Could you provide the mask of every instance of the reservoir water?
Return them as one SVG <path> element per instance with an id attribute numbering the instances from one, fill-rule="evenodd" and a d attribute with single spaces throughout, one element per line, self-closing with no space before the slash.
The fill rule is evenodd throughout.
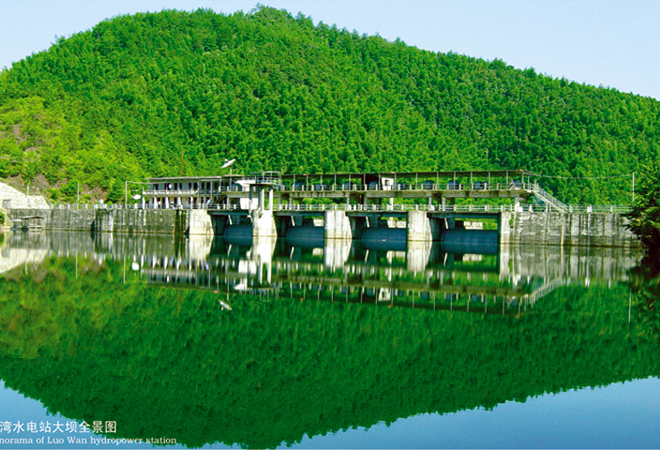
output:
<path id="1" fill-rule="evenodd" d="M 0 234 L 0 448 L 227 448 L 660 448 L 660 318 L 657 301 L 660 283 L 650 275 L 636 249 L 540 246 L 498 247 L 490 237 L 411 247 L 376 239 L 366 242 L 324 242 L 307 233 L 304 239 L 254 241 L 238 232 L 228 239 L 144 237 L 78 233 Z"/>

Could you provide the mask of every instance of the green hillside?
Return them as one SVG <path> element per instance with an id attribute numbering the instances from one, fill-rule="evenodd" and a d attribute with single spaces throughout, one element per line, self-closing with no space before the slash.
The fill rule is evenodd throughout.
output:
<path id="1" fill-rule="evenodd" d="M 225 158 L 237 158 L 238 171 L 269 169 L 293 173 L 521 168 L 553 176 L 590 177 L 630 173 L 646 162 L 660 159 L 660 101 L 539 75 L 533 69 L 517 70 L 498 60 L 490 62 L 455 54 L 434 53 L 321 24 L 314 26 L 311 18 L 261 7 L 250 14 L 221 15 L 204 9 L 192 13 L 172 11 L 117 17 L 54 44 L 48 51 L 33 55 L 0 74 L 0 177 L 19 183 L 36 185 L 60 200 L 72 199 L 79 180 L 93 197 L 117 200 L 123 196 L 123 181 L 152 176 L 217 174 Z M 567 202 L 626 202 L 630 201 L 630 178 L 580 181 L 551 177 L 540 182 Z"/>

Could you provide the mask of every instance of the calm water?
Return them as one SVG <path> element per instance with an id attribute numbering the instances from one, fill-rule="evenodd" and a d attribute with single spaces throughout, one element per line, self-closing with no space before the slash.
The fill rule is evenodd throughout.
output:
<path id="1" fill-rule="evenodd" d="M 381 242 L 324 245 L 310 237 L 299 242 L 252 241 L 237 234 L 230 240 L 148 238 L 44 233 L 0 236 L 0 448 L 146 448 L 176 442 L 172 447 L 418 448 L 660 448 L 660 379 L 658 281 L 647 278 L 638 253 L 619 249 L 493 246 L 491 239 L 409 248 Z"/>

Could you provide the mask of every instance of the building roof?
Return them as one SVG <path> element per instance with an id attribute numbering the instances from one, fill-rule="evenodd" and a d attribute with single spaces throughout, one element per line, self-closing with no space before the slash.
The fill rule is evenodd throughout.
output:
<path id="1" fill-rule="evenodd" d="M 380 178 L 384 177 L 419 178 L 462 178 L 467 177 L 486 178 L 490 177 L 501 178 L 507 178 L 527 176 L 537 176 L 536 174 L 522 169 L 515 170 L 447 171 L 392 172 L 347 173 L 303 174 L 286 174 L 278 175 L 283 179 L 288 180 L 302 177 L 316 179 L 337 177 L 343 179 L 353 178 L 357 179 L 362 178 Z M 249 175 L 239 174 L 196 176 L 156 177 L 147 179 L 150 183 L 167 182 L 186 182 L 217 181 L 222 179 L 239 180 L 267 174 L 269 175 L 279 173 L 275 171 L 265 171 Z"/>

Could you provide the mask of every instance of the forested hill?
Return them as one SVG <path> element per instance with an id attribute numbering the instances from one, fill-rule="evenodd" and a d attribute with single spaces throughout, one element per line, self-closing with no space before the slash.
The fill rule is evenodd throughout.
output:
<path id="1" fill-rule="evenodd" d="M 0 177 L 49 188 L 51 197 L 70 198 L 79 180 L 90 193 L 116 200 L 123 197 L 123 180 L 138 180 L 146 176 L 215 175 L 226 158 L 236 158 L 240 172 L 267 169 L 296 173 L 522 168 L 539 173 L 565 177 L 589 177 L 628 174 L 648 161 L 660 159 L 660 101 L 539 75 L 533 69 L 517 70 L 498 60 L 490 62 L 454 54 L 435 53 L 321 24 L 314 26 L 311 19 L 268 8 L 260 8 L 249 14 L 220 15 L 204 9 L 192 13 L 172 11 L 114 18 L 66 39 L 60 39 L 47 51 L 31 56 L 0 74 Z M 567 202 L 630 202 L 630 178 L 580 181 L 551 177 L 540 181 Z"/>

